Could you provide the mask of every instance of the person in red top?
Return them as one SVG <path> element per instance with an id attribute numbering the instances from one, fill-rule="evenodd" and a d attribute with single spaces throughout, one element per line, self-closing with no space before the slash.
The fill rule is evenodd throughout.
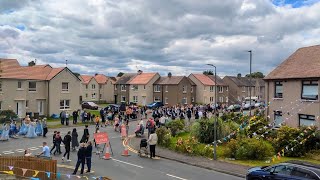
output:
<path id="1" fill-rule="evenodd" d="M 153 119 L 151 118 L 150 117 L 146 123 L 146 129 L 148 129 L 148 138 L 149 138 L 151 131 L 155 131 L 155 123 Z"/>

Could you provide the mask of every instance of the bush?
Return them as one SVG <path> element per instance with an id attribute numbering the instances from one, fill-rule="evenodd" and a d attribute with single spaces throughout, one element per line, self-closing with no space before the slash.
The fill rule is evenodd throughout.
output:
<path id="1" fill-rule="evenodd" d="M 172 136 L 176 136 L 177 132 L 183 130 L 184 128 L 184 120 L 175 120 L 168 122 L 166 125 L 166 127 L 170 129 L 171 133 Z"/>
<path id="2" fill-rule="evenodd" d="M 158 145 L 165 147 L 169 147 L 170 146 L 171 138 L 170 130 L 166 129 L 168 128 L 162 127 L 160 129 L 159 127 L 156 131 L 156 133 L 158 137 Z"/>
<path id="3" fill-rule="evenodd" d="M 238 138 L 237 140 L 233 139 L 229 142 L 227 143 L 225 152 L 224 156 L 241 160 L 262 160 L 268 157 L 270 157 L 274 155 L 274 149 L 270 143 L 266 141 L 262 140 L 258 140 L 254 138 L 241 138 L 243 139 Z"/>
<path id="4" fill-rule="evenodd" d="M 178 138 L 176 145 L 175 150 L 182 153 L 194 154 L 196 148 L 199 143 L 195 137 L 194 136 L 190 136 L 186 139 L 184 139 L 180 137 L 181 138 Z"/>
<path id="5" fill-rule="evenodd" d="M 7 121 L 10 121 L 10 119 L 14 119 L 18 117 L 16 113 L 14 111 L 10 110 L 4 110 L 0 112 L 0 123 L 2 124 Z"/>

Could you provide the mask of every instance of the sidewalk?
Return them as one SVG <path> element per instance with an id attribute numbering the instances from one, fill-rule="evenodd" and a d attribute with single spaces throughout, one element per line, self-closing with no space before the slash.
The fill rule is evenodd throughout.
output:
<path id="1" fill-rule="evenodd" d="M 190 156 L 175 152 L 158 146 L 156 148 L 156 156 L 161 157 L 159 158 L 167 159 L 175 161 L 194 166 L 211 170 L 219 172 L 236 176 L 241 177 L 245 177 L 247 170 L 251 167 L 247 166 L 239 165 L 221 161 L 217 161 L 211 160 L 207 158 L 195 156 Z M 138 150 L 140 145 L 140 142 L 141 138 L 133 137 L 129 139 L 128 143 L 130 147 L 136 150 Z"/>

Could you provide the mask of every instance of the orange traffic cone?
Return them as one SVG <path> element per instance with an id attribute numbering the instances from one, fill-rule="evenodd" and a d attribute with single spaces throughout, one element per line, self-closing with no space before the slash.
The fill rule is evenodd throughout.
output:
<path id="1" fill-rule="evenodd" d="M 109 146 L 107 145 L 105 154 L 103 158 L 106 160 L 108 160 L 112 157 L 110 157 Z"/>
<path id="2" fill-rule="evenodd" d="M 128 146 L 127 138 L 124 143 L 125 147 L 124 145 L 125 149 L 123 151 L 122 156 L 130 156 L 129 153 L 129 152 L 127 144 Z"/>

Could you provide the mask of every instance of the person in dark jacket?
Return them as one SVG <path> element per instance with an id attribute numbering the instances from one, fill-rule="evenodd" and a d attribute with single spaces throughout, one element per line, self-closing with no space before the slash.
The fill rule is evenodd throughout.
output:
<path id="1" fill-rule="evenodd" d="M 57 131 L 54 131 L 53 138 L 53 146 L 50 152 L 52 155 L 52 151 L 56 148 L 56 145 L 55 140 Z"/>
<path id="2" fill-rule="evenodd" d="M 90 141 L 89 140 L 86 148 L 86 161 L 88 170 L 85 172 L 89 173 L 91 170 L 91 165 L 92 151 L 92 142 Z"/>
<path id="3" fill-rule="evenodd" d="M 77 172 L 80 165 L 81 163 L 81 170 L 80 174 L 82 175 L 84 170 L 86 155 L 86 150 L 85 145 L 86 144 L 82 143 L 80 144 L 80 148 L 77 154 L 78 157 L 74 172 L 73 173 L 74 176 Z"/>
<path id="4" fill-rule="evenodd" d="M 187 113 L 187 117 L 190 124 L 190 122 L 192 114 L 192 112 L 190 108 L 188 108 Z"/>
<path id="5" fill-rule="evenodd" d="M 72 150 L 75 151 L 77 146 L 78 147 L 79 147 L 78 136 L 78 134 L 76 128 L 74 128 L 71 135 L 72 137 Z"/>
<path id="6" fill-rule="evenodd" d="M 85 125 L 84 133 L 80 142 L 80 143 L 84 143 L 88 142 L 89 136 L 89 134 L 88 125 Z"/>
<path id="7" fill-rule="evenodd" d="M 102 128 L 102 125 L 105 125 L 105 113 L 103 108 L 101 108 L 100 113 L 100 117 L 102 121 L 101 126 Z"/>
<path id="8" fill-rule="evenodd" d="M 70 155 L 70 144 L 72 139 L 71 138 L 71 132 L 69 131 L 65 137 L 64 136 L 63 142 L 65 146 L 65 152 L 62 158 L 63 161 L 66 155 L 67 155 L 67 161 L 70 162 L 71 160 L 69 159 Z"/>
<path id="9" fill-rule="evenodd" d="M 60 147 L 62 140 L 59 130 L 56 134 L 55 139 L 55 143 L 56 149 L 54 153 L 55 156 L 56 153 L 61 154 L 61 149 Z"/>
<path id="10" fill-rule="evenodd" d="M 74 111 L 72 114 L 73 118 L 73 124 L 77 124 L 78 116 L 78 111 Z"/>

